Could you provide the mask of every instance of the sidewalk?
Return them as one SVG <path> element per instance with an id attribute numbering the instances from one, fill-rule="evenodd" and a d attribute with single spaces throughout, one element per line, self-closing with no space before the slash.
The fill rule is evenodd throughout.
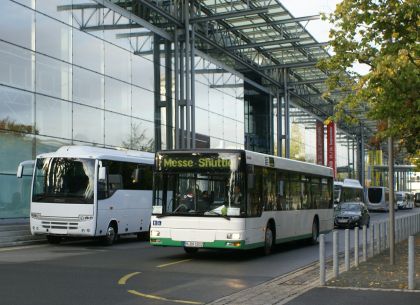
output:
<path id="1" fill-rule="evenodd" d="M 212 302 L 211 305 L 262 305 L 275 304 L 280 305 L 284 304 L 291 305 L 338 305 L 342 304 L 351 305 L 399 305 L 420 305 L 420 234 L 416 235 L 415 242 L 415 262 L 416 278 L 415 283 L 416 291 L 407 290 L 408 282 L 407 268 L 408 254 L 408 245 L 406 240 L 396 245 L 396 262 L 394 266 L 389 266 L 389 254 L 388 250 L 371 258 L 346 272 L 341 273 L 338 278 L 332 280 L 332 260 L 327 261 L 327 277 L 330 279 L 325 287 L 319 287 L 319 264 L 315 263 L 257 286 L 239 292 Z M 340 270 L 344 269 L 343 258 L 340 258 Z"/>

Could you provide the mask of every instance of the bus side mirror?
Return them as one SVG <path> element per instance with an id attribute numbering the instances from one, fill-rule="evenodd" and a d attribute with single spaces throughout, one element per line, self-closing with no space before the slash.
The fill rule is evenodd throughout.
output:
<path id="1" fill-rule="evenodd" d="M 22 178 L 23 172 L 23 167 L 21 164 L 18 166 L 17 173 L 17 178 Z"/>
<path id="2" fill-rule="evenodd" d="M 132 175 L 132 179 L 133 183 L 138 183 L 139 181 L 140 174 L 140 170 L 141 169 L 138 168 L 134 169 Z"/>
<path id="3" fill-rule="evenodd" d="M 106 179 L 106 167 L 99 167 L 98 179 L 99 181 L 104 182 Z"/>

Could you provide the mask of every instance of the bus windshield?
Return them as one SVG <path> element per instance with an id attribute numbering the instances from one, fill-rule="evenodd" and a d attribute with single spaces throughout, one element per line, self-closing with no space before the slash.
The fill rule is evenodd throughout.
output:
<path id="1" fill-rule="evenodd" d="M 220 216 L 235 216 L 240 217 L 246 215 L 245 207 L 244 184 L 243 175 L 238 166 L 226 161 L 237 158 L 237 155 L 225 157 L 215 156 L 200 156 L 185 158 L 174 158 L 172 154 L 171 160 L 164 163 L 165 157 L 160 161 L 160 171 L 155 172 L 154 213 L 163 215 Z"/>
<path id="2" fill-rule="evenodd" d="M 34 178 L 32 202 L 39 202 L 64 203 L 89 204 L 93 204 L 94 192 L 94 176 L 95 160 L 90 159 L 68 158 L 42 158 L 37 159 Z"/>

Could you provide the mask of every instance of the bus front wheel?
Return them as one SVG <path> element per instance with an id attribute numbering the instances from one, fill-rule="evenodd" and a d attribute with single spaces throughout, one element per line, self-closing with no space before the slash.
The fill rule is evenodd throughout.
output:
<path id="1" fill-rule="evenodd" d="M 104 240 L 104 244 L 108 246 L 112 245 L 115 241 L 117 236 L 116 230 L 112 224 L 110 224 L 108 228 L 105 236 L 103 242 Z"/>

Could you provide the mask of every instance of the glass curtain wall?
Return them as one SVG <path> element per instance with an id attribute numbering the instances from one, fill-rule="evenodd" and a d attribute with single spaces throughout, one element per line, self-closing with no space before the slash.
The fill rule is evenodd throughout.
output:
<path id="1" fill-rule="evenodd" d="M 5 0 L 1 2 L 0 21 L 0 219 L 24 218 L 29 216 L 30 171 L 25 171 L 23 180 L 15 177 L 19 162 L 35 158 L 37 154 L 54 151 L 60 146 L 72 144 L 127 148 L 152 151 L 154 147 L 155 94 L 153 52 L 153 35 L 144 28 L 139 28 L 129 20 L 105 8 L 69 9 L 69 5 L 80 2 L 73 0 L 23 0 L 19 1 Z M 205 73 L 196 75 L 196 132 L 210 139 L 209 147 L 243 148 L 244 139 L 243 122 L 243 80 L 230 73 Z M 165 80 L 165 53 L 161 52 L 161 81 L 158 86 L 162 101 L 166 100 Z M 162 148 L 166 148 L 166 119 L 164 109 L 161 113 Z M 206 60 L 196 57 L 196 68 L 218 68 Z M 114 23 L 124 25 L 121 29 L 105 30 L 100 26 Z M 95 4 L 96 2 L 85 0 L 84 4 Z M 173 98 L 174 77 L 172 73 L 172 94 Z"/>

